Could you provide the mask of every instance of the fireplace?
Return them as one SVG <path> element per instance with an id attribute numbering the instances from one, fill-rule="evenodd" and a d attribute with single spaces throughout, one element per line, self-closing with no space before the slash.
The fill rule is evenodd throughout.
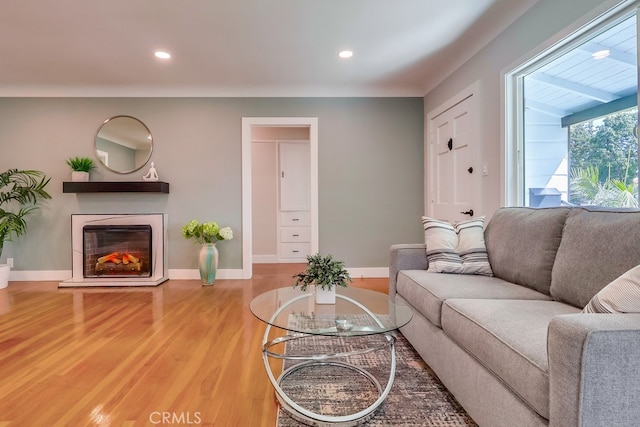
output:
<path id="1" fill-rule="evenodd" d="M 152 268 L 151 261 L 152 242 L 151 237 L 152 229 L 150 225 L 84 225 L 83 230 L 83 278 L 93 278 L 106 276 L 115 277 L 151 277 Z"/>
<path id="2" fill-rule="evenodd" d="M 72 231 L 72 278 L 60 283 L 59 287 L 110 286 L 155 286 L 167 280 L 166 227 L 167 219 L 165 214 L 89 215 L 83 214 L 74 214 L 71 219 Z"/>

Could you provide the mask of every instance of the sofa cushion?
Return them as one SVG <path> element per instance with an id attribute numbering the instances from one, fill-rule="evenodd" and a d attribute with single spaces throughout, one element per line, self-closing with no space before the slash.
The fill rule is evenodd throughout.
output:
<path id="1" fill-rule="evenodd" d="M 550 297 L 528 288 L 516 285 L 494 277 L 471 275 L 463 275 L 432 273 L 422 270 L 403 270 L 398 274 L 397 287 L 397 292 L 418 311 L 436 326 L 441 327 L 441 308 L 444 301 L 449 298 L 498 299 L 521 299 L 526 300 L 531 299 L 550 300 Z"/>
<path id="2" fill-rule="evenodd" d="M 440 273 L 477 274 L 493 276 L 491 269 L 484 240 L 484 216 L 471 220 L 463 221 L 453 225 L 448 222 L 422 216 L 422 222 L 425 233 L 426 255 L 428 259 L 428 271 Z"/>
<path id="3" fill-rule="evenodd" d="M 548 324 L 554 316 L 579 312 L 577 308 L 556 301 L 494 300 L 472 300 L 450 299 L 445 302 L 442 309 L 442 329 L 455 342 L 476 358 L 486 368 L 498 377 L 539 414 L 545 418 L 549 419 L 549 374 L 547 352 L 547 336 Z"/>
<path id="4" fill-rule="evenodd" d="M 546 294 L 550 293 L 552 269 L 558 248 L 560 244 L 565 220 L 570 210 L 569 208 L 538 208 L 501 208 L 496 211 L 487 225 L 485 232 L 485 240 L 490 263 L 495 276 L 511 282 L 525 286 Z"/>
<path id="5" fill-rule="evenodd" d="M 552 273 L 551 294 L 555 299 L 563 301 L 580 308 L 584 307 L 596 293 L 623 273 L 640 264 L 640 212 L 618 211 L 599 211 L 580 208 L 575 208 L 568 216 Z"/>
<path id="6" fill-rule="evenodd" d="M 640 313 L 640 265 L 624 273 L 597 293 L 589 302 L 582 311 L 585 313 Z"/>

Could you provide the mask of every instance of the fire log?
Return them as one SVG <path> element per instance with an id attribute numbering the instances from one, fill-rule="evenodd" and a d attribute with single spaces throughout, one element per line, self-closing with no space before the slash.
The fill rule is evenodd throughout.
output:
<path id="1" fill-rule="evenodd" d="M 112 253 L 98 258 L 97 262 L 100 263 L 110 262 L 114 262 L 114 260 L 118 258 L 119 254 L 118 252 L 114 252 Z"/>

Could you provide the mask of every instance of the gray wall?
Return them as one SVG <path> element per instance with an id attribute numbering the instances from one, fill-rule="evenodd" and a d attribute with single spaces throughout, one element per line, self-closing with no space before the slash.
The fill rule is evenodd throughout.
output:
<path id="1" fill-rule="evenodd" d="M 501 153 L 501 113 L 500 109 L 501 79 L 501 71 L 514 66 L 528 54 L 538 48 L 595 9 L 603 9 L 603 3 L 614 4 L 613 2 L 598 0 L 540 0 L 488 45 L 424 97 L 426 114 L 443 104 L 462 90 L 477 81 L 480 83 L 480 111 L 482 127 L 480 138 L 482 149 L 482 161 L 489 165 L 489 175 L 482 178 L 482 195 L 484 203 L 485 214 L 489 216 L 501 205 L 500 183 Z"/>
<path id="2" fill-rule="evenodd" d="M 108 163 L 109 168 L 120 171 L 130 171 L 134 169 L 136 164 L 136 151 L 132 149 L 102 138 L 97 138 L 95 143 L 96 149 L 107 152 L 109 154 Z M 99 162 L 95 163 L 99 165 Z"/>
<path id="3" fill-rule="evenodd" d="M 312 116 L 319 119 L 319 206 L 320 250 L 344 259 L 349 267 L 387 267 L 389 244 L 401 242 L 418 242 L 422 240 L 420 221 L 423 209 L 423 100 L 419 98 L 0 98 L 0 170 L 14 168 L 43 170 L 52 179 L 48 188 L 53 196 L 32 219 L 27 235 L 6 246 L 3 258 L 13 256 L 16 270 L 67 270 L 71 269 L 70 218 L 71 213 L 130 213 L 167 212 L 169 219 L 169 269 L 196 269 L 197 248 L 180 235 L 181 226 L 191 219 L 211 220 L 234 228 L 234 240 L 220 244 L 221 268 L 241 268 L 241 117 Z M 70 179 L 70 171 L 64 161 L 71 156 L 95 156 L 93 150 L 95 133 L 104 120 L 115 115 L 132 115 L 143 121 L 151 129 L 155 144 L 152 157 L 161 179 L 170 183 L 171 194 L 124 193 L 120 194 L 62 194 L 62 182 Z M 141 180 L 149 165 L 132 174 L 119 175 L 100 167 L 92 173 L 91 180 Z"/>

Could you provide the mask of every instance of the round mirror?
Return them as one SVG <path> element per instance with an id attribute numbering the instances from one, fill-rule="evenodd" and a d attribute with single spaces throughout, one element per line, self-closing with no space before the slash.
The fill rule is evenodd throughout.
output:
<path id="1" fill-rule="evenodd" d="M 95 140 L 95 147 L 96 155 L 100 163 L 112 171 L 123 174 L 133 172 L 142 168 L 150 159 L 153 147 L 153 140 L 149 129 L 144 123 L 134 117 L 121 115 L 106 120 L 98 131 Z"/>

